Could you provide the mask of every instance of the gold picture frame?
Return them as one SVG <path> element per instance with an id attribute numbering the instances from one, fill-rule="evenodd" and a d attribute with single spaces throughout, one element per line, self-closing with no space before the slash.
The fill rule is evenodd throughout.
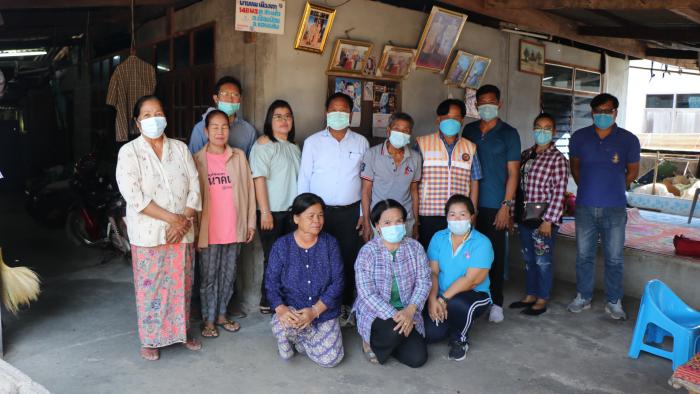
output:
<path id="1" fill-rule="evenodd" d="M 459 85 L 464 88 L 477 89 L 479 88 L 488 69 L 491 63 L 492 59 L 486 57 L 480 56 L 475 56 L 473 60 L 472 65 L 462 85 Z"/>
<path id="2" fill-rule="evenodd" d="M 376 76 L 395 79 L 404 79 L 411 71 L 413 60 L 415 57 L 416 49 L 389 45 L 385 45 L 376 73 Z"/>
<path id="3" fill-rule="evenodd" d="M 528 73 L 536 75 L 543 76 L 545 71 L 546 50 L 544 45 L 537 42 L 521 39 L 519 43 L 519 72 Z"/>
<path id="4" fill-rule="evenodd" d="M 335 43 L 334 48 L 329 61 L 328 70 L 330 72 L 354 74 L 362 74 L 367 60 L 371 53 L 373 44 L 369 42 L 359 41 L 344 39 L 338 39 Z"/>
<path id="5" fill-rule="evenodd" d="M 474 62 L 475 55 L 462 50 L 458 50 L 454 57 L 452 63 L 445 76 L 444 83 L 447 85 L 454 85 L 462 87 Z"/>
<path id="6" fill-rule="evenodd" d="M 323 53 L 336 13 L 335 9 L 317 5 L 307 2 L 304 9 L 299 25 L 294 45 L 294 49 L 320 54 Z"/>
<path id="7" fill-rule="evenodd" d="M 446 67 L 452 51 L 457 43 L 467 19 L 467 15 L 435 6 L 434 5 L 422 33 L 414 62 L 417 68 L 428 69 L 436 72 L 440 72 Z"/>

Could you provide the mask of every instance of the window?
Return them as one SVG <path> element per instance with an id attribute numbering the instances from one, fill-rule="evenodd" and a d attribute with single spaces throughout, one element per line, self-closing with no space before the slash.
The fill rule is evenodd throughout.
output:
<path id="1" fill-rule="evenodd" d="M 170 60 L 170 41 L 168 40 L 157 44 L 156 47 L 156 72 L 160 74 L 171 71 Z"/>
<path id="2" fill-rule="evenodd" d="M 678 94 L 677 99 L 676 108 L 700 109 L 700 93 L 696 94 Z"/>
<path id="3" fill-rule="evenodd" d="M 214 29 L 210 27 L 210 28 L 203 29 L 195 32 L 193 37 L 194 51 L 193 61 L 195 65 L 209 64 L 214 62 Z"/>
<path id="4" fill-rule="evenodd" d="M 568 143 L 571 136 L 576 130 L 588 126 L 592 123 L 590 105 L 591 99 L 601 91 L 601 74 L 594 71 L 580 69 L 573 66 L 545 63 L 545 73 L 542 80 L 541 106 L 544 111 L 550 113 L 555 119 L 558 133 L 554 136 L 555 146 L 568 158 Z"/>
<path id="5" fill-rule="evenodd" d="M 652 94 L 646 96 L 646 108 L 673 108 L 674 94 Z"/>
<path id="6" fill-rule="evenodd" d="M 550 64 L 545 64 L 545 73 L 542 82 L 542 86 L 565 89 L 569 90 L 572 89 L 573 79 L 573 68 Z"/>
<path id="7" fill-rule="evenodd" d="M 178 37 L 173 40 L 174 47 L 174 51 L 173 60 L 175 69 L 180 69 L 189 67 L 190 63 L 190 35 L 184 35 L 179 37 Z"/>

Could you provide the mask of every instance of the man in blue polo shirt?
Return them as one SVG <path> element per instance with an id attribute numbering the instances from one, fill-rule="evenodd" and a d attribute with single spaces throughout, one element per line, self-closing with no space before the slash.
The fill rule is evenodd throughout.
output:
<path id="1" fill-rule="evenodd" d="M 626 315 L 622 307 L 625 227 L 627 220 L 625 190 L 638 175 L 640 158 L 640 143 L 637 137 L 630 132 L 617 126 L 615 122 L 619 105 L 618 98 L 606 93 L 597 96 L 590 102 L 594 124 L 575 132 L 570 141 L 570 159 L 571 173 L 578 186 L 576 210 L 576 224 L 577 256 L 576 260 L 577 296 L 567 307 L 569 311 L 577 313 L 590 308 L 594 284 L 594 274 L 597 244 L 599 237 L 603 246 L 605 258 L 605 288 L 607 299 L 605 310 L 615 320 L 626 320 Z"/>
<path id="2" fill-rule="evenodd" d="M 476 104 L 481 120 L 464 126 L 463 137 L 476 144 L 482 170 L 482 178 L 479 188 L 478 213 L 476 229 L 488 237 L 493 246 L 495 258 L 489 274 L 491 283 L 490 289 L 493 302 L 488 320 L 497 323 L 503 321 L 503 291 L 505 256 L 505 233 L 510 224 L 518 182 L 521 150 L 520 138 L 516 129 L 499 119 L 498 112 L 501 105 L 500 90 L 494 85 L 484 85 L 476 91 Z"/>

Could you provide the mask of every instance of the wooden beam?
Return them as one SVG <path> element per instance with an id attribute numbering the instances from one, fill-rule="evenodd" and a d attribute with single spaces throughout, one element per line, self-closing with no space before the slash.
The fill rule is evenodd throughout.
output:
<path id="1" fill-rule="evenodd" d="M 636 9 L 667 9 L 671 8 L 678 9 L 698 7 L 698 0 L 591 0 L 485 0 L 484 4 L 486 8 L 515 9 L 607 9 L 611 10 Z"/>
<path id="2" fill-rule="evenodd" d="M 625 38 L 644 40 L 675 41 L 679 41 L 700 42 L 700 28 L 690 29 L 658 29 L 647 27 L 640 28 L 634 27 L 605 27 L 583 26 L 577 29 L 580 35 L 595 36 Z"/>
<path id="3" fill-rule="evenodd" d="M 699 11 L 695 9 L 688 8 L 684 8 L 686 9 L 670 9 L 668 10 L 678 15 L 682 16 L 691 21 L 695 23 L 700 24 L 700 11 Z"/>
<path id="4" fill-rule="evenodd" d="M 568 19 L 542 11 L 527 9 L 498 9 L 485 7 L 481 1 L 467 0 L 443 0 L 443 2 L 453 5 L 462 9 L 491 17 L 503 21 L 515 24 L 521 27 L 537 32 L 551 35 L 575 41 L 631 56 L 640 58 L 644 57 L 646 45 L 637 40 L 616 38 L 585 36 L 578 33 L 578 24 Z"/>
<path id="5" fill-rule="evenodd" d="M 698 60 L 700 54 L 698 51 L 682 50 L 659 48 L 646 48 L 646 55 L 652 57 L 659 57 L 675 59 Z"/>
<path id="6" fill-rule="evenodd" d="M 91 8 L 114 7 L 130 7 L 130 0 L 39 0 L 24 0 L 20 1 L 16 0 L 0 0 L 0 10 L 39 9 L 53 9 L 76 8 Z M 177 0 L 136 0 L 136 6 L 169 6 L 174 4 Z"/>

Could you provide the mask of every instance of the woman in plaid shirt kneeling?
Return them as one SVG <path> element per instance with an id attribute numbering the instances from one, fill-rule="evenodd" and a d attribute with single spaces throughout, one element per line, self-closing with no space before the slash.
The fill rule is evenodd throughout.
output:
<path id="1" fill-rule="evenodd" d="M 526 266 L 526 296 L 521 300 L 511 304 L 510 308 L 523 308 L 522 314 L 536 316 L 546 312 L 553 278 L 552 259 L 557 231 L 564 209 L 564 195 L 568 183 L 569 165 L 567 159 L 554 145 L 552 139 L 556 132 L 555 120 L 551 114 L 541 113 L 535 118 L 533 131 L 536 144 L 522 153 L 520 171 L 520 182 L 516 200 L 516 218 L 523 256 Z"/>

